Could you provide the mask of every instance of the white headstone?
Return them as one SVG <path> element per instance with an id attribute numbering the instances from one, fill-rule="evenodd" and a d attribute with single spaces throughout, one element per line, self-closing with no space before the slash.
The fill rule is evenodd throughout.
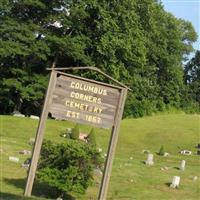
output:
<path id="1" fill-rule="evenodd" d="M 193 179 L 195 181 L 199 178 L 196 176 L 194 176 Z"/>
<path id="2" fill-rule="evenodd" d="M 164 157 L 169 156 L 169 153 L 165 152 L 164 155 Z"/>
<path id="3" fill-rule="evenodd" d="M 191 151 L 187 150 L 182 150 L 180 153 L 184 155 L 191 155 L 193 153 Z"/>
<path id="4" fill-rule="evenodd" d="M 148 155 L 147 159 L 145 163 L 147 165 L 151 165 L 149 166 L 154 165 L 154 163 L 153 158 L 154 158 L 153 154 L 148 154 Z"/>
<path id="5" fill-rule="evenodd" d="M 32 115 L 30 117 L 31 119 L 35 119 L 39 120 L 40 118 L 38 116 Z"/>
<path id="6" fill-rule="evenodd" d="M 185 167 L 186 161 L 184 160 L 181 161 L 180 170 L 184 171 L 185 169 Z"/>
<path id="7" fill-rule="evenodd" d="M 19 162 L 19 158 L 11 156 L 9 156 L 9 160 L 13 162 Z"/>
<path id="8" fill-rule="evenodd" d="M 30 138 L 29 140 L 29 144 L 32 145 L 34 145 L 35 141 L 35 138 Z"/>
<path id="9" fill-rule="evenodd" d="M 20 113 L 17 113 L 12 116 L 19 117 L 24 117 L 26 116 Z"/>
<path id="10" fill-rule="evenodd" d="M 55 200 L 63 200 L 63 199 L 59 197 Z"/>
<path id="11" fill-rule="evenodd" d="M 172 180 L 172 182 L 170 186 L 172 188 L 178 188 L 180 183 L 180 177 L 178 176 L 174 176 Z"/>

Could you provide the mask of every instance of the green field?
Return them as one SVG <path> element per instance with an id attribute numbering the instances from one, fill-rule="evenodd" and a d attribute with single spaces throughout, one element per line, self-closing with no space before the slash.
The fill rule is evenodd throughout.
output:
<path id="1" fill-rule="evenodd" d="M 200 156 L 196 155 L 196 150 L 197 143 L 200 143 L 200 115 L 172 114 L 167 114 L 135 119 L 125 119 L 122 123 L 111 179 L 108 196 L 108 200 L 160 200 L 164 199 L 171 200 L 196 200 L 200 198 Z M 19 155 L 19 151 L 25 149 L 29 150 L 32 148 L 28 143 L 30 137 L 34 137 L 37 127 L 38 121 L 27 118 L 21 118 L 9 116 L 0 116 L 0 130 L 1 140 L 0 153 L 1 157 L 0 166 L 1 171 L 0 180 L 0 199 L 4 200 L 31 199 L 46 199 L 41 197 L 47 195 L 43 186 L 35 184 L 32 198 L 23 198 L 23 192 L 25 185 L 26 170 L 20 166 L 28 156 Z M 61 121 L 48 120 L 46 129 L 45 138 L 51 139 L 57 142 L 64 140 L 58 135 L 68 127 L 74 127 L 73 123 Z M 103 149 L 103 154 L 106 153 L 109 135 L 109 131 L 102 129 L 96 129 L 98 146 Z M 81 199 L 88 200 L 97 198 L 98 184 L 96 183 L 88 189 L 86 195 L 77 197 L 77 199 Z M 155 166 L 146 166 L 144 162 L 148 156 L 141 151 L 148 150 L 155 155 Z M 181 180 L 179 189 L 172 189 L 168 187 L 174 175 L 180 176 Z M 170 154 L 167 158 L 157 155 L 161 145 L 164 145 L 165 150 Z M 181 149 L 186 149 L 190 150 L 194 153 L 189 156 L 178 154 Z M 181 172 L 178 168 L 182 159 L 186 160 L 186 170 Z M 15 163 L 8 160 L 9 156 L 16 156 L 20 158 L 20 163 Z M 91 129 L 87 126 L 81 126 L 81 131 L 87 133 Z M 169 167 L 168 170 L 162 171 L 160 167 Z M 193 176 L 198 176 L 198 180 L 192 180 Z"/>

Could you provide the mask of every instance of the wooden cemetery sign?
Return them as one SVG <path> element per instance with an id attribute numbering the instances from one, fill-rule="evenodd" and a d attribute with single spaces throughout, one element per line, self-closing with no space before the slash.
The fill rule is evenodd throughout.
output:
<path id="1" fill-rule="evenodd" d="M 76 76 L 52 70 L 41 117 L 39 124 L 33 153 L 25 190 L 25 196 L 30 196 L 33 185 L 42 143 L 46 121 L 49 113 L 56 119 L 72 121 L 78 123 L 87 124 L 98 127 L 105 128 L 111 128 L 112 130 L 107 156 L 104 171 L 100 190 L 98 200 L 106 200 L 106 196 L 111 173 L 111 169 L 117 142 L 120 123 L 122 117 L 125 100 L 127 92 L 126 88 L 115 86 Z"/>

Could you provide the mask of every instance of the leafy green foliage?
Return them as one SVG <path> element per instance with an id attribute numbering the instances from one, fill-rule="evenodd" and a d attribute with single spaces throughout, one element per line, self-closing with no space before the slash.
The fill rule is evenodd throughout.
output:
<path id="1" fill-rule="evenodd" d="M 80 129 L 79 131 L 79 126 L 77 123 L 73 129 L 72 128 L 71 139 L 77 140 L 78 138 L 79 140 Z"/>
<path id="2" fill-rule="evenodd" d="M 124 0 L 123 2 L 118 0 L 108 1 L 86 0 L 74 1 L 45 1 L 41 0 L 13 1 L 5 0 L 0 5 L 0 38 L 0 73 L 2 77 L 0 80 L 0 88 L 1 94 L 0 103 L 1 113 L 10 113 L 16 110 L 23 112 L 27 115 L 40 112 L 42 102 L 47 84 L 47 73 L 44 68 L 51 66 L 53 61 L 57 60 L 58 67 L 95 65 L 114 78 L 121 81 L 133 90 L 127 100 L 125 112 L 125 116 L 133 116 L 137 117 L 150 114 L 157 111 L 162 111 L 168 107 L 172 107 L 181 108 L 185 106 L 185 97 L 191 96 L 188 92 L 194 92 L 193 104 L 197 101 L 196 91 L 198 87 L 197 81 L 191 85 L 191 89 L 186 89 L 183 77 L 184 73 L 182 66 L 182 61 L 188 60 L 188 56 L 193 50 L 192 45 L 197 39 L 197 35 L 191 23 L 174 17 L 173 15 L 165 11 L 162 4 L 157 0 L 146 0 L 142 1 L 138 0 Z M 109 83 L 110 81 L 101 76 L 89 71 L 90 72 L 76 72 L 78 75 L 103 81 Z"/>
<path id="3" fill-rule="evenodd" d="M 193 58 L 186 63 L 184 70 L 184 80 L 185 84 L 182 93 L 183 96 L 181 100 L 181 107 L 188 113 L 200 112 L 200 51 L 196 51 L 196 52 Z"/>
<path id="4" fill-rule="evenodd" d="M 93 178 L 93 168 L 101 166 L 102 162 L 100 157 L 100 153 L 98 153 L 95 147 L 79 141 L 73 140 L 66 140 L 65 143 L 58 144 L 54 144 L 50 141 L 44 141 L 41 152 L 41 156 L 38 167 L 37 178 L 40 182 L 45 183 L 54 188 L 58 195 L 63 195 L 69 192 L 84 193 L 85 191 L 92 182 Z"/>
<path id="5" fill-rule="evenodd" d="M 164 156 L 165 150 L 164 151 L 164 146 L 162 145 L 159 151 L 159 155 L 162 156 Z"/>
<path id="6" fill-rule="evenodd" d="M 95 132 L 94 128 L 92 128 L 87 138 L 88 143 L 94 145 L 96 145 L 96 139 Z"/>

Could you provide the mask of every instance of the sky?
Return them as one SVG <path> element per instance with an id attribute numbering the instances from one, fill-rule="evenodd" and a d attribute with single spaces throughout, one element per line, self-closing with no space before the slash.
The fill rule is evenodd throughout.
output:
<path id="1" fill-rule="evenodd" d="M 193 45 L 195 49 L 196 49 L 200 50 L 200 0 L 162 0 L 164 7 L 166 11 L 170 12 L 178 18 L 181 18 L 191 22 L 193 25 L 195 29 L 198 34 L 198 41 Z"/>

